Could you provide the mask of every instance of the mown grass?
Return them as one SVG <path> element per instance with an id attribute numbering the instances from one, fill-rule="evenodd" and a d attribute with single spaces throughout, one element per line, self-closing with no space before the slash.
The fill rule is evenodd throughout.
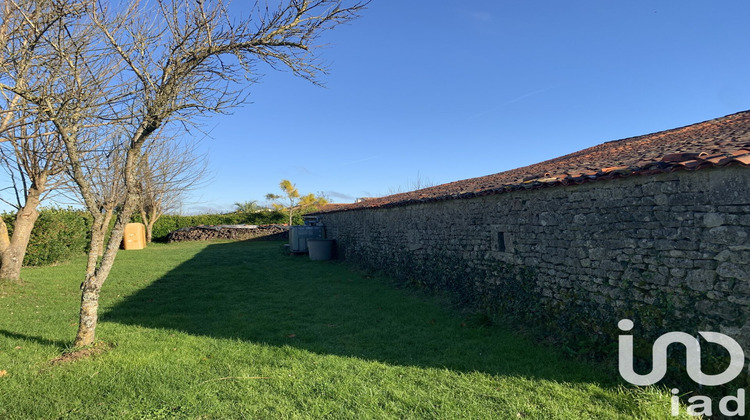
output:
<path id="1" fill-rule="evenodd" d="M 424 295 L 394 288 L 388 280 L 365 274 L 342 262 L 312 262 L 303 257 L 284 256 L 278 242 L 213 243 L 154 244 L 144 251 L 122 252 L 102 294 L 98 338 L 112 348 L 101 354 L 69 363 L 53 364 L 49 362 L 66 350 L 75 333 L 83 261 L 23 270 L 24 285 L 0 288 L 0 371 L 8 372 L 0 378 L 0 419 L 95 419 L 342 418 L 601 419 L 636 419 L 669 418 L 669 395 L 657 390 L 620 387 L 613 371 L 571 360 L 560 352 L 533 343 L 500 326 L 491 326 Z"/>

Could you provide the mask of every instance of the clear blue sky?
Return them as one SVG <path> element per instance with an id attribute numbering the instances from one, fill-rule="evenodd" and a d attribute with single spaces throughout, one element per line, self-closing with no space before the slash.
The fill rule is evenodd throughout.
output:
<path id="1" fill-rule="evenodd" d="M 289 74 L 264 69 L 265 77 L 250 90 L 252 103 L 209 122 L 212 138 L 206 140 L 213 177 L 182 209 L 187 212 L 230 209 L 234 201 L 261 200 L 267 192 L 276 192 L 280 179 L 291 179 L 303 193 L 324 191 L 336 202 L 351 202 L 355 197 L 379 195 L 410 188 L 418 179 L 436 184 L 495 173 L 552 158 L 606 141 L 668 129 L 750 109 L 750 1 L 487 1 L 374 0 L 359 20 L 330 32 L 324 39 L 329 44 L 320 53 L 332 71 L 323 80 L 327 88 L 318 88 Z"/>
<path id="2" fill-rule="evenodd" d="M 750 2 L 743 0 L 709 1 L 540 1 L 374 0 L 359 20 L 331 31 L 323 39 L 328 45 L 318 53 L 331 69 L 323 89 L 291 75 L 260 67 L 265 76 L 250 89 L 250 103 L 233 111 L 233 115 L 214 117 L 206 123 L 212 137 L 203 140 L 209 156 L 212 178 L 183 205 L 183 213 L 230 210 L 236 201 L 263 200 L 266 193 L 277 192 L 280 180 L 289 178 L 304 193 L 324 191 L 336 202 L 351 202 L 356 197 L 381 195 L 410 188 L 418 179 L 436 184 L 491 174 L 552 158 L 600 143 L 694 123 L 750 108 Z"/>

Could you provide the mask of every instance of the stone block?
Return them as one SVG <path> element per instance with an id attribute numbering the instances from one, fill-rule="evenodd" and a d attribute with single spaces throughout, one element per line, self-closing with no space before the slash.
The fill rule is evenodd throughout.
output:
<path id="1" fill-rule="evenodd" d="M 718 266 L 716 271 L 719 276 L 745 281 L 750 281 L 750 267 L 747 266 L 741 267 L 733 263 L 727 262 L 721 262 Z"/>
<path id="2" fill-rule="evenodd" d="M 692 289 L 698 291 L 707 291 L 712 289 L 714 285 L 716 278 L 716 272 L 709 270 L 697 269 L 695 270 L 691 270 L 687 273 L 685 281 L 688 286 Z"/>
<path id="3" fill-rule="evenodd" d="M 748 229 L 744 227 L 734 226 L 720 226 L 709 229 L 704 236 L 704 241 L 716 244 L 725 245 L 744 245 L 748 243 Z"/>
<path id="4" fill-rule="evenodd" d="M 737 305 L 724 302 L 719 302 L 708 300 L 700 300 L 695 305 L 695 309 L 700 313 L 710 316 L 717 317 L 723 320 L 734 321 L 741 319 L 741 311 Z"/>

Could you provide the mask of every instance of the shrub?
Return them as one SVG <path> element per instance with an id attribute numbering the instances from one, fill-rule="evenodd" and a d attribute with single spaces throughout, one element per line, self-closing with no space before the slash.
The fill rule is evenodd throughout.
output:
<path id="1" fill-rule="evenodd" d="M 67 260 L 72 257 L 87 252 L 89 243 L 89 232 L 91 225 L 91 220 L 88 213 L 80 210 L 55 208 L 42 208 L 31 234 L 23 264 L 27 266 L 36 266 L 47 265 Z M 8 226 L 9 234 L 12 235 L 15 218 L 15 214 L 5 213 L 1 215 Z"/>

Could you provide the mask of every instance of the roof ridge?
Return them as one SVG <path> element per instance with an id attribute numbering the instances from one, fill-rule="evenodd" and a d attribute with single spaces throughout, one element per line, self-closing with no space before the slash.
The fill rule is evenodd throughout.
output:
<path id="1" fill-rule="evenodd" d="M 693 170 L 735 164 L 750 168 L 750 109 L 697 123 L 638 136 L 609 141 L 548 160 L 493 174 L 465 179 L 413 191 L 371 199 L 329 211 L 343 211 L 361 208 L 384 207 L 456 198 L 466 198 L 515 190 L 574 184 L 631 175 L 647 175 L 678 170 Z"/>

